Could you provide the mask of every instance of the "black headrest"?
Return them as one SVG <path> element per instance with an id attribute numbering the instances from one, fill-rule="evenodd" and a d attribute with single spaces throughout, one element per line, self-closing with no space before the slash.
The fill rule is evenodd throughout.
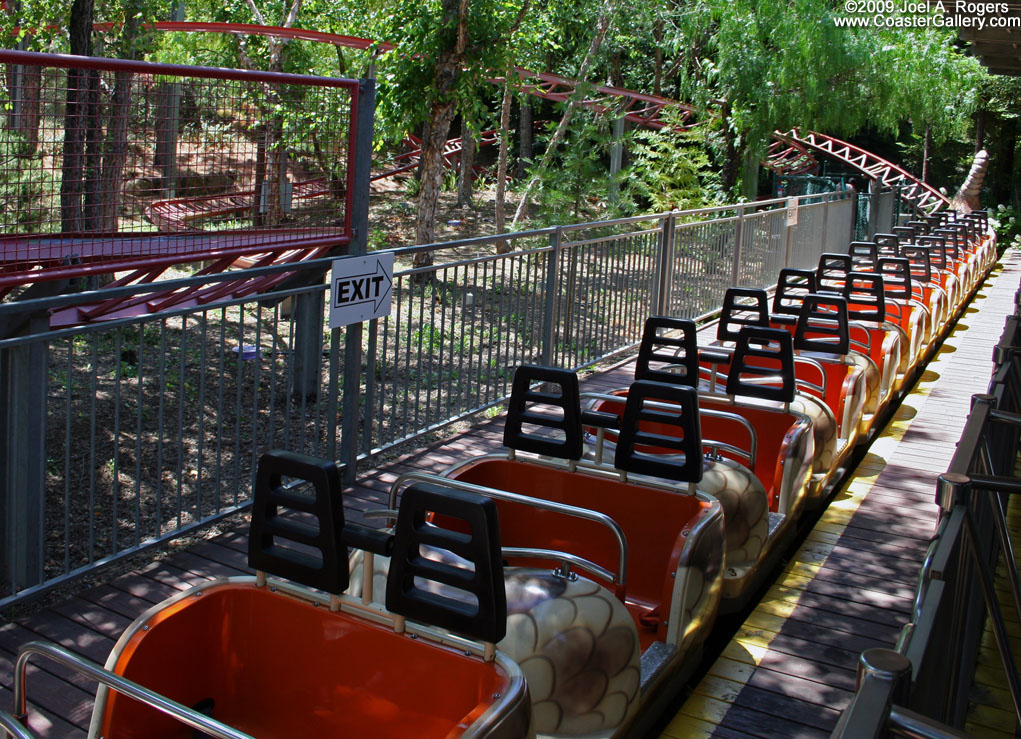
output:
<path id="1" fill-rule="evenodd" d="M 930 225 L 926 220 L 910 220 L 904 224 L 908 227 L 912 227 L 915 231 L 916 237 L 922 235 L 928 234 L 931 230 Z"/>
<path id="2" fill-rule="evenodd" d="M 847 301 L 844 297 L 829 294 L 812 294 L 805 298 L 794 335 L 794 349 L 798 350 L 846 355 L 850 349 L 849 339 Z"/>
<path id="3" fill-rule="evenodd" d="M 935 269 L 947 269 L 953 266 L 948 260 L 944 238 L 934 235 L 928 236 L 921 236 L 916 239 L 916 244 L 920 246 L 924 246 L 929 248 L 931 266 Z"/>
<path id="4" fill-rule="evenodd" d="M 912 241 L 915 236 L 915 229 L 909 226 L 894 226 L 891 230 L 898 238 L 900 244 L 902 245 Z"/>
<path id="5" fill-rule="evenodd" d="M 984 230 L 984 229 L 988 228 L 988 223 L 989 217 L 987 212 L 983 210 L 974 210 L 964 216 L 966 220 L 968 220 L 974 223 Z"/>
<path id="6" fill-rule="evenodd" d="M 768 297 L 765 289 L 741 287 L 729 287 L 725 294 L 718 326 L 717 337 L 720 341 L 736 341 L 742 327 L 748 325 L 769 325 L 769 312 Z"/>
<path id="7" fill-rule="evenodd" d="M 281 450 L 273 450 L 260 456 L 253 493 L 252 519 L 250 526 L 248 561 L 251 568 L 334 594 L 341 594 L 349 585 L 347 549 L 342 540 L 342 531 L 345 524 L 339 471 L 333 462 Z M 312 484 L 312 495 L 284 485 L 284 477 Z M 281 509 L 300 515 L 281 517 Z"/>
<path id="8" fill-rule="evenodd" d="M 697 328 L 693 320 L 658 316 L 652 316 L 646 320 L 635 369 L 635 379 L 698 386 L 699 368 L 697 340 Z M 663 369 L 667 365 L 673 366 L 675 370 Z"/>
<path id="9" fill-rule="evenodd" d="M 389 567 L 386 591 L 386 609 L 415 621 L 429 624 L 470 638 L 496 643 L 506 635 L 507 609 L 497 506 L 492 499 L 430 483 L 417 483 L 403 491 L 394 536 L 394 545 Z M 445 551 L 465 560 L 465 564 L 437 561 L 422 555 L 421 546 Z M 445 594 L 429 587 L 430 581 L 457 590 L 457 594 Z M 435 524 L 428 521 L 429 513 L 436 513 Z M 454 529 L 443 528 L 449 522 L 453 523 Z"/>
<path id="10" fill-rule="evenodd" d="M 820 256 L 816 272 L 817 278 L 817 287 L 819 291 L 831 291 L 838 292 L 842 290 L 847 274 L 853 270 L 852 259 L 850 254 L 825 253 Z"/>
<path id="11" fill-rule="evenodd" d="M 561 369 L 523 365 L 515 371 L 503 438 L 504 445 L 509 448 L 569 460 L 580 460 L 583 449 L 579 386 L 576 372 Z M 546 385 L 548 389 L 531 389 L 536 384 Z M 535 427 L 539 433 L 526 431 L 525 426 Z M 554 431 L 552 436 L 540 432 Z"/>
<path id="12" fill-rule="evenodd" d="M 900 257 L 883 257 L 879 259 L 876 271 L 882 275 L 885 297 L 897 300 L 908 300 L 912 298 L 910 263 L 908 259 Z"/>
<path id="13" fill-rule="evenodd" d="M 944 227 L 934 231 L 933 235 L 939 236 L 943 238 L 950 257 L 956 260 L 960 256 L 959 251 L 964 245 L 964 240 L 961 234 L 954 229 Z"/>
<path id="14" fill-rule="evenodd" d="M 899 256 L 899 247 L 900 241 L 896 234 L 878 233 L 874 235 L 873 240 L 877 245 L 877 251 L 880 256 Z"/>
<path id="15" fill-rule="evenodd" d="M 697 482 L 701 480 L 703 469 L 702 444 L 699 419 L 697 391 L 694 387 L 644 381 L 633 382 L 629 389 L 614 460 L 615 467 L 625 471 L 665 478 L 681 482 Z M 653 446 L 669 450 L 670 454 L 655 454 L 638 451 L 637 446 Z M 650 402 L 670 403 L 674 408 L 664 409 L 647 407 Z M 649 430 L 653 423 L 658 430 Z"/>
<path id="16" fill-rule="evenodd" d="M 886 318 L 884 283 L 882 275 L 875 273 L 861 273 L 853 272 L 848 275 L 848 280 L 845 286 L 844 295 L 848 304 L 848 316 L 850 320 L 873 322 L 883 322 Z"/>
<path id="17" fill-rule="evenodd" d="M 930 257 L 930 247 L 915 245 L 904 245 L 901 249 L 901 256 L 908 259 L 911 264 L 911 271 L 913 278 L 923 283 L 928 283 L 932 281 L 932 269 Z"/>
<path id="18" fill-rule="evenodd" d="M 790 403 L 795 396 L 795 383 L 793 345 L 793 337 L 787 330 L 753 326 L 747 326 L 741 330 L 727 378 L 727 393 Z"/>
<path id="19" fill-rule="evenodd" d="M 818 290 L 815 271 L 807 269 L 783 268 L 779 275 L 773 301 L 772 312 L 778 314 L 799 315 L 802 303 L 805 296 Z"/>
<path id="20" fill-rule="evenodd" d="M 853 269 L 857 270 L 861 267 L 873 268 L 877 262 L 878 256 L 878 247 L 875 242 L 867 241 L 856 241 L 850 243 L 848 253 L 851 258 Z"/>

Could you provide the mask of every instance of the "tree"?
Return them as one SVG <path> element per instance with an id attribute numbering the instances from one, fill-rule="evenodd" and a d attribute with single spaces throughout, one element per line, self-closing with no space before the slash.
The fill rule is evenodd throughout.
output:
<path id="1" fill-rule="evenodd" d="M 936 145 L 965 122 L 973 106 L 975 88 L 983 75 L 976 62 L 955 49 L 953 32 L 932 26 L 924 28 L 845 28 L 834 22 L 839 12 L 832 3 L 807 0 L 697 0 L 677 31 L 705 54 L 682 69 L 682 87 L 690 101 L 708 109 L 720 110 L 720 149 L 725 182 L 729 185 L 740 169 L 740 163 L 761 158 L 773 130 L 801 126 L 847 137 L 867 126 L 894 136 L 902 122 L 909 121 L 922 133 L 928 125 Z M 717 101 L 727 101 L 722 109 Z"/>
<path id="2" fill-rule="evenodd" d="M 463 114 L 481 105 L 480 89 L 491 69 L 502 69 L 508 41 L 522 15 L 516 7 L 500 0 L 431 0 L 423 4 L 417 0 L 403 0 L 387 8 L 389 13 L 375 29 L 378 37 L 396 43 L 397 51 L 388 55 L 381 65 L 380 90 L 377 113 L 390 123 L 389 131 L 417 130 L 424 122 L 427 130 L 422 149 L 421 180 L 416 227 L 416 243 L 425 244 L 434 242 L 436 212 L 442 180 L 442 148 L 449 135 L 450 125 L 459 106 Z M 415 264 L 420 267 L 431 263 L 431 253 L 424 252 L 416 255 Z"/>

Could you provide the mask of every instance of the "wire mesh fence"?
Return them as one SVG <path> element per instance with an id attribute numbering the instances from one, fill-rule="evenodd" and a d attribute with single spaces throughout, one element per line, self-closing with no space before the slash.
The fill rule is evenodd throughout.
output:
<path id="1" fill-rule="evenodd" d="M 0 101 L 8 117 L 0 135 L 0 292 L 25 282 L 223 257 L 277 251 L 313 244 L 344 243 L 351 237 L 350 202 L 357 81 L 0 50 Z"/>

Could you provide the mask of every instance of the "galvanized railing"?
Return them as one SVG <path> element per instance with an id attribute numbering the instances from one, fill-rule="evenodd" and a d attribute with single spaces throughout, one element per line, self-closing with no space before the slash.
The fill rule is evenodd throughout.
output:
<path id="1" fill-rule="evenodd" d="M 260 295 L 55 331 L 48 330 L 47 314 L 98 300 L 95 292 L 0 305 L 0 324 L 28 322 L 24 334 L 0 340 L 0 532 L 0 606 L 24 598 L 111 561 L 200 527 L 247 506 L 257 456 L 269 448 L 282 447 L 339 460 L 352 481 L 359 466 L 382 451 L 498 405 L 509 395 L 512 371 L 520 363 L 543 363 L 579 369 L 637 346 L 645 318 L 652 312 L 697 317 L 717 310 L 727 285 L 770 286 L 783 266 L 813 266 L 822 252 L 836 250 L 850 241 L 854 199 L 844 192 L 815 197 L 798 208 L 796 225 L 785 200 L 561 227 L 397 250 L 391 314 L 368 324 L 330 331 L 325 321 L 327 260 L 245 271 L 253 277 L 292 272 L 305 284 Z M 238 276 L 234 273 L 103 290 L 103 298 L 134 296 L 155 290 L 204 288 Z M 414 252 L 433 251 L 434 266 L 415 269 L 409 263 Z M 511 247 L 510 253 L 494 254 L 497 243 Z"/>
<path id="2" fill-rule="evenodd" d="M 831 736 L 852 739 L 891 736 L 959 737 L 968 711 L 969 696 L 986 618 L 991 627 L 1017 717 L 1021 723 L 1021 682 L 1014 659 L 1005 611 L 1016 621 L 1021 615 L 1021 586 L 1004 513 L 1010 496 L 1021 493 L 1021 478 L 1017 470 L 1021 420 L 1021 304 L 1017 305 L 994 352 L 994 371 L 988 394 L 974 396 L 971 412 L 947 472 L 940 476 L 935 497 L 941 508 L 940 524 L 924 562 L 911 621 L 904 629 L 895 650 L 873 649 L 863 653 L 859 666 L 859 689 Z M 995 581 L 998 564 L 1009 584 L 1004 596 Z"/>

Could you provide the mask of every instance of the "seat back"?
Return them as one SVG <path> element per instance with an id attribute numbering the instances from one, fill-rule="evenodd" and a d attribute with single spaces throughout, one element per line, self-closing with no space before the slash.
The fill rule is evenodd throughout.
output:
<path id="1" fill-rule="evenodd" d="M 694 322 L 689 319 L 674 318 L 663 316 L 651 316 L 646 320 L 635 368 L 635 379 L 697 386 L 699 374 L 697 340 L 697 328 Z"/>
<path id="2" fill-rule="evenodd" d="M 763 288 L 731 287 L 726 290 L 719 320 L 717 335 L 718 340 L 732 342 L 737 340 L 741 328 L 748 325 L 769 325 L 769 306 L 767 293 Z"/>
<path id="3" fill-rule="evenodd" d="M 906 301 L 911 299 L 912 294 L 910 260 L 900 257 L 881 257 L 878 262 L 877 271 L 882 277 L 885 296 L 890 299 Z"/>
<path id="4" fill-rule="evenodd" d="M 826 353 L 846 356 L 849 350 L 848 312 L 847 303 L 845 297 L 828 294 L 811 294 L 805 298 L 795 331 L 793 345 L 795 350 Z"/>
<path id="5" fill-rule="evenodd" d="M 848 316 L 849 320 L 880 323 L 886 320 L 886 311 L 884 285 L 884 279 L 882 275 L 877 273 L 862 273 L 852 272 L 848 276 L 844 291 L 848 306 Z"/>
<path id="6" fill-rule="evenodd" d="M 281 450 L 273 450 L 260 456 L 255 482 L 249 538 L 248 564 L 254 569 L 337 595 L 348 588 L 348 552 L 342 534 L 345 524 L 340 475 L 335 463 Z M 303 492 L 301 484 L 285 484 L 285 478 L 311 485 L 312 495 Z"/>
<path id="7" fill-rule="evenodd" d="M 818 292 L 831 292 L 840 293 L 846 280 L 846 276 L 853 268 L 851 254 L 846 254 L 825 253 L 820 256 L 816 271 Z"/>
<path id="8" fill-rule="evenodd" d="M 740 332 L 727 380 L 727 394 L 738 395 L 788 403 L 793 400 L 795 393 L 795 380 L 793 346 L 793 337 L 788 330 L 756 326 L 746 326 Z"/>
<path id="9" fill-rule="evenodd" d="M 780 271 L 771 311 L 776 314 L 798 316 L 800 312 L 803 300 L 806 295 L 817 292 L 816 271 L 807 269 L 784 268 Z"/>
<path id="10" fill-rule="evenodd" d="M 507 448 L 569 460 L 580 460 L 583 452 L 583 442 L 578 377 L 573 371 L 527 365 L 522 365 L 515 371 L 502 442 Z"/>
<path id="11" fill-rule="evenodd" d="M 698 393 L 694 387 L 638 380 L 630 385 L 615 455 L 614 466 L 620 470 L 669 479 L 680 482 L 696 483 L 701 480 L 703 471 L 702 442 L 699 420 Z M 653 447 L 669 450 L 671 455 L 645 453 L 638 447 Z M 671 409 L 653 408 L 650 403 L 670 403 Z M 646 430 L 651 423 L 664 433 Z"/>
<path id="12" fill-rule="evenodd" d="M 386 592 L 386 608 L 396 614 L 477 640 L 496 643 L 506 635 L 507 608 L 497 507 L 492 499 L 433 483 L 416 483 L 403 491 L 395 530 L 393 551 L 390 561 Z M 455 563 L 422 556 L 423 545 L 456 555 Z M 444 588 L 430 587 L 430 583 L 441 584 Z"/>

